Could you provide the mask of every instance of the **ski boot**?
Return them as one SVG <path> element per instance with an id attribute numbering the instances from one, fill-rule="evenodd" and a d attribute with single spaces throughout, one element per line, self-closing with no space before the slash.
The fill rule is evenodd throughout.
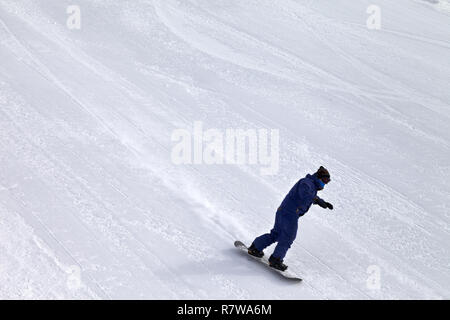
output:
<path id="1" fill-rule="evenodd" d="M 282 263 L 284 261 L 279 258 L 277 258 L 272 255 L 269 258 L 269 263 L 270 267 L 272 267 L 276 269 L 282 271 L 284 271 L 289 267 Z"/>
<path id="2" fill-rule="evenodd" d="M 248 254 L 249 254 L 253 256 L 258 258 L 262 258 L 264 256 L 264 252 L 257 249 L 256 248 L 253 243 L 252 244 L 248 249 Z"/>

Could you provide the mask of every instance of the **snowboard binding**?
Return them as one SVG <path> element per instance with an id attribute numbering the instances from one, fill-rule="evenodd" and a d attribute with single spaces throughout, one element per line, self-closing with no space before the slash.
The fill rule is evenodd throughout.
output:
<path id="1" fill-rule="evenodd" d="M 281 271 L 285 271 L 288 267 L 287 265 L 283 264 L 283 260 L 282 260 L 279 258 L 277 258 L 272 255 L 271 255 L 269 259 L 269 266 L 276 269 Z"/>
<path id="2" fill-rule="evenodd" d="M 254 245 L 253 243 L 248 249 L 248 254 L 252 255 L 253 256 L 258 258 L 262 258 L 264 256 L 264 252 L 263 251 L 259 251 Z"/>

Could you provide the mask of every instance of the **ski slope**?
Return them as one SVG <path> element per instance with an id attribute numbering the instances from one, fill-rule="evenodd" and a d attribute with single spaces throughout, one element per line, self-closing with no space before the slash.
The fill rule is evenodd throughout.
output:
<path id="1" fill-rule="evenodd" d="M 450 299 L 450 15 L 446 1 L 392 0 L 365 1 L 274 0 L 0 0 L 0 299 Z M 276 210 L 284 196 L 298 179 L 322 166 L 328 167 L 333 180 L 319 195 L 335 205 L 333 212 L 316 206 L 300 219 L 297 238 L 285 262 L 305 279 L 301 285 L 286 282 L 253 261 L 243 259 L 232 243 L 238 239 L 249 244 L 255 237 L 271 229 Z M 259 165 L 176 165 L 172 160 L 172 132 L 179 129 L 191 130 L 199 120 L 206 129 L 279 129 L 279 168 L 276 174 L 262 176 Z M 381 8 L 381 30 L 367 29 L 367 8 L 374 3 Z M 81 30 L 67 28 L 67 6 L 76 4 L 81 10 Z M 371 287 L 372 269 L 379 275 L 379 288 Z"/>

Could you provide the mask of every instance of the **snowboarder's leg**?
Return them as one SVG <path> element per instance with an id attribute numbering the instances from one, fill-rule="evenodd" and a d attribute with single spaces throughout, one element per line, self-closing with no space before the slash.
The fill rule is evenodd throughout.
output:
<path id="1" fill-rule="evenodd" d="M 272 230 L 268 233 L 260 236 L 255 239 L 252 244 L 257 250 L 262 251 L 267 247 L 271 245 L 277 241 L 280 233 L 280 228 L 282 220 L 281 214 L 281 210 L 278 210 L 276 214 L 275 224 Z"/>
<path id="2" fill-rule="evenodd" d="M 293 214 L 288 213 L 288 214 L 283 215 L 283 217 L 280 228 L 281 228 L 278 239 L 278 243 L 272 255 L 273 257 L 283 261 L 284 258 L 287 252 L 293 243 L 296 237 L 298 228 L 298 216 Z"/>
<path id="3" fill-rule="evenodd" d="M 252 244 L 257 250 L 262 251 L 267 247 L 276 242 L 276 239 L 277 233 L 275 233 L 273 228 L 271 232 L 260 236 L 255 239 Z"/>

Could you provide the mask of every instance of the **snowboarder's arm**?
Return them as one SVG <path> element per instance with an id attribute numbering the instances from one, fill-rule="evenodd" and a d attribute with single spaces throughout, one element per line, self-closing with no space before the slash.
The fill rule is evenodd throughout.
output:
<path id="1" fill-rule="evenodd" d="M 297 190 L 299 199 L 300 200 L 299 204 L 300 204 L 298 208 L 297 209 L 301 216 L 302 215 L 308 211 L 309 207 L 313 201 L 314 199 L 314 193 L 308 185 L 308 184 L 304 183 L 300 183 Z"/>
<path id="2" fill-rule="evenodd" d="M 328 209 L 333 210 L 333 206 L 332 204 L 327 202 L 320 198 L 321 197 L 316 196 L 314 199 L 313 203 L 316 204 L 325 209 L 330 208 Z"/>

